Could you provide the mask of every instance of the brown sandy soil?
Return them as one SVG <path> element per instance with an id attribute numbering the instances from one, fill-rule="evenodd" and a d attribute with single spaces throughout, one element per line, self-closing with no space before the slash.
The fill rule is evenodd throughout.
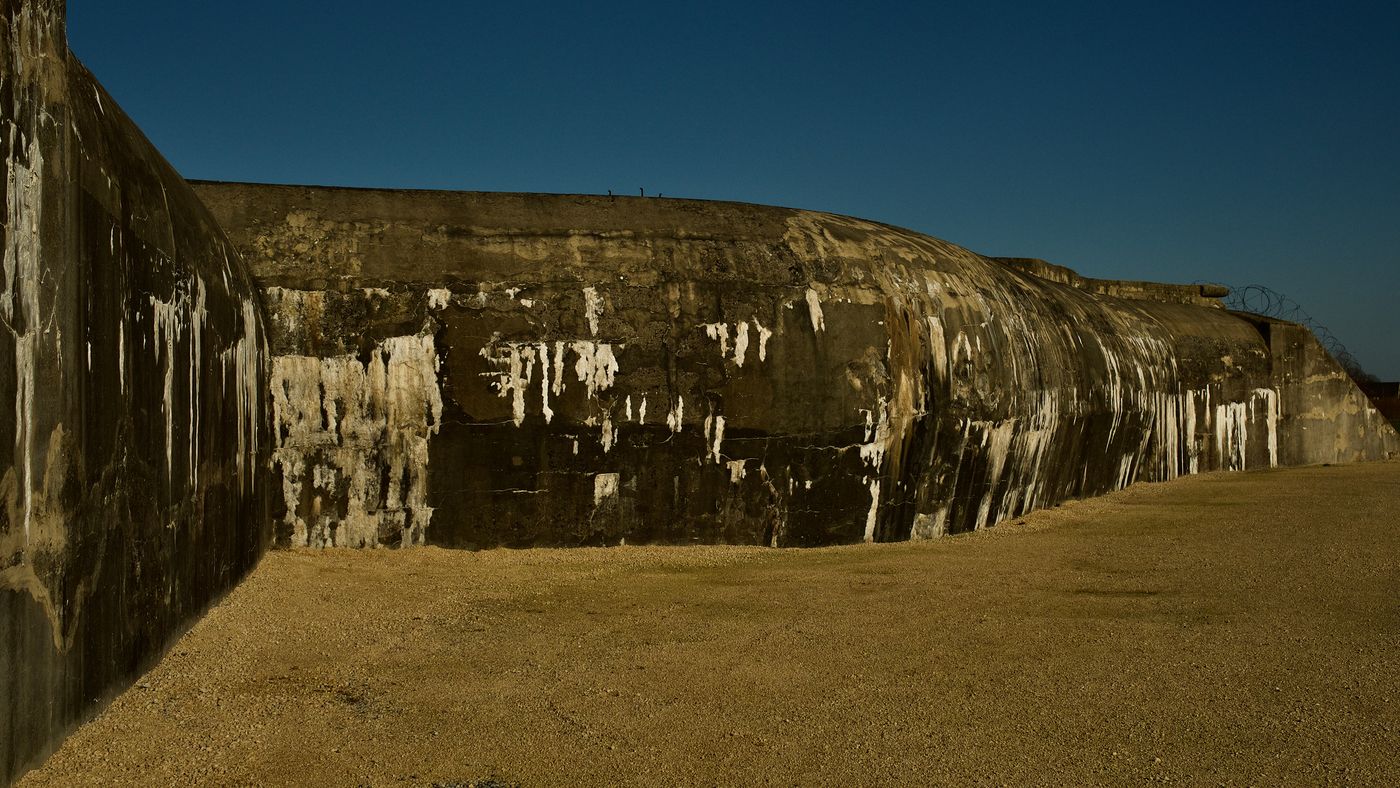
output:
<path id="1" fill-rule="evenodd" d="M 1189 478 L 1064 506 L 978 535 L 932 542 L 801 551 L 723 548 L 273 553 L 151 671 L 21 784 L 460 784 L 489 778 L 524 784 L 770 784 L 975 783 L 1400 784 L 1400 462 Z"/>

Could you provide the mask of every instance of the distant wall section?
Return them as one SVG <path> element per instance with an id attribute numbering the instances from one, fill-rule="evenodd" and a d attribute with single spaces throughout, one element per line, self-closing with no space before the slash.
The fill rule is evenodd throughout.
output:
<path id="1" fill-rule="evenodd" d="M 1200 288 L 1173 303 L 1114 297 L 985 258 L 934 238 L 857 219 L 761 206 L 656 199 L 335 189 L 202 183 L 194 185 L 251 265 L 263 289 L 271 329 L 280 540 L 293 545 L 350 546 L 434 544 L 462 547 L 615 544 L 619 542 L 811 545 L 930 537 L 977 528 L 1069 498 L 1199 471 L 1382 457 L 1397 449 L 1395 436 L 1355 399 L 1306 339 L 1231 315 Z"/>
<path id="2" fill-rule="evenodd" d="M 1044 279 L 1071 286 L 1094 294 L 1126 299 L 1188 304 L 1213 308 L 1224 308 L 1220 300 L 1229 294 L 1229 287 L 1211 284 L 1173 284 L 1137 281 L 1096 279 L 1082 276 L 1070 268 L 1035 258 L 992 257 L 988 259 Z"/>

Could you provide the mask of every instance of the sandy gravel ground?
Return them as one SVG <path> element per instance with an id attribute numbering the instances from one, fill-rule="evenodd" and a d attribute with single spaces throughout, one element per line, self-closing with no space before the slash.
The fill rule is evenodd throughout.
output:
<path id="1" fill-rule="evenodd" d="M 1400 463 L 1194 477 L 1061 507 L 977 535 L 926 543 L 796 551 L 724 548 L 274 553 L 151 671 L 21 784 L 26 786 L 91 784 L 456 785 L 488 780 L 506 784 L 1086 784 L 1115 783 L 1400 785 Z"/>

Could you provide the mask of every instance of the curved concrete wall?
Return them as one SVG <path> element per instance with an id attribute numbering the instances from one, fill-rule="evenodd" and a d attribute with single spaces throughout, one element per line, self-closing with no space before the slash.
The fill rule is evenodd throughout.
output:
<path id="1" fill-rule="evenodd" d="M 1064 499 L 1198 471 L 1379 458 L 1397 451 L 1397 438 L 1305 331 L 1194 304 L 1125 300 L 1050 280 L 927 236 L 846 217 L 750 205 L 632 198 L 388 191 L 198 183 L 194 185 L 254 269 L 266 296 L 274 357 L 275 465 L 282 485 L 281 540 L 294 545 L 444 545 L 461 547 L 714 542 L 803 545 L 929 537 L 982 527 Z"/>
<path id="2" fill-rule="evenodd" d="M 0 0 L 0 150 L 6 162 L 0 204 L 0 399 L 12 404 L 1 418 L 0 525 L 0 783 L 30 765 L 254 563 L 276 527 L 283 544 L 320 546 L 441 545 L 461 547 L 715 542 L 798 545 L 923 538 L 982 527 L 1042 505 L 1190 472 L 1393 457 L 1400 440 L 1303 327 L 1221 311 L 1202 288 L 1091 280 L 1039 260 L 993 261 L 934 238 L 851 218 L 761 206 L 629 198 L 347 190 L 204 183 L 193 193 L 66 48 L 62 0 Z M 254 263 L 256 286 L 234 248 Z"/>
<path id="3" fill-rule="evenodd" d="M 256 292 L 225 238 L 198 199 L 66 48 L 61 2 L 1 1 L 0 9 L 0 150 L 5 164 L 0 207 L 0 402 L 0 563 L 0 785 L 44 754 L 67 729 L 133 676 L 199 613 L 251 566 L 268 540 L 264 471 L 270 446 L 266 401 L 265 343 Z"/>

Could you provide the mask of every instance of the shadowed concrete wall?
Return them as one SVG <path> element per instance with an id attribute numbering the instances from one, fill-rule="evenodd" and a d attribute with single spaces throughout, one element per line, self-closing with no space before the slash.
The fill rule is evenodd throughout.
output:
<path id="1" fill-rule="evenodd" d="M 1197 471 L 1382 458 L 1397 452 L 1397 437 L 1304 328 L 1219 310 L 1202 289 L 1089 280 L 1041 261 L 996 262 L 931 237 L 847 217 L 745 205 L 631 198 L 375 191 L 201 183 L 197 198 L 66 48 L 61 0 L 0 0 L 0 152 L 6 161 L 0 205 L 0 400 L 12 403 L 0 423 L 0 558 L 0 782 L 14 776 L 160 651 L 165 643 L 253 564 L 270 537 L 269 492 L 282 542 L 297 545 L 564 545 L 715 542 L 802 545 L 931 537 L 984 526 L 1065 499 Z M 254 262 L 265 307 L 233 246 Z"/>
<path id="2" fill-rule="evenodd" d="M 1372 381 L 1362 383 L 1361 387 L 1378 411 L 1394 425 L 1400 426 L 1400 382 L 1393 382 Z"/>
<path id="3" fill-rule="evenodd" d="M 0 403 L 0 596 L 0 785 L 55 745 L 59 736 L 137 673 L 175 635 L 253 564 L 266 542 L 267 496 L 260 496 L 271 437 L 267 426 L 265 348 L 256 293 L 225 238 L 198 199 L 66 48 L 62 3 L 0 1 L 0 153 L 5 161 L 0 206 Z"/>
<path id="4" fill-rule="evenodd" d="M 1378 458 L 1397 451 L 1397 440 L 1310 336 L 1293 326 L 1228 314 L 1200 291 L 1166 287 L 1180 303 L 1149 302 L 1153 285 L 1118 288 L 1130 301 L 1024 267 L 995 262 L 934 238 L 857 219 L 754 205 L 631 198 L 361 190 L 199 183 L 194 187 L 228 232 L 264 288 L 273 350 L 275 465 L 282 487 L 279 539 L 294 545 L 436 544 L 461 547 L 716 542 L 805 545 L 931 537 L 981 527 L 1057 501 L 1197 471 Z"/>

